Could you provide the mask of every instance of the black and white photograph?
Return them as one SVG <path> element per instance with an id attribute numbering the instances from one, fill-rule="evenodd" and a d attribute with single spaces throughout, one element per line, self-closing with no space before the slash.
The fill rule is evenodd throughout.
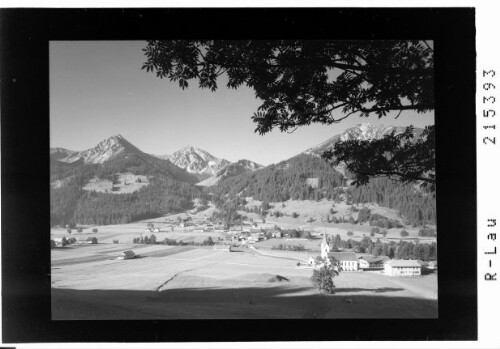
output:
<path id="1" fill-rule="evenodd" d="M 421 340 L 430 349 L 440 341 L 478 341 L 493 326 L 478 316 L 493 311 L 496 281 L 496 204 L 479 201 L 479 191 L 495 198 L 494 171 L 479 169 L 495 165 L 497 146 L 495 116 L 498 67 L 483 60 L 476 50 L 476 35 L 488 22 L 476 20 L 476 7 L 376 8 L 79 8 L 0 9 L 0 41 L 2 210 L 1 235 L 2 344 L 51 343 L 139 346 L 221 344 L 254 347 L 264 344 L 290 347 L 365 346 L 417 348 Z"/>
<path id="2" fill-rule="evenodd" d="M 330 40 L 155 40 L 149 41 L 51 41 L 50 46 L 50 96 L 51 274 L 52 318 L 57 320 L 168 319 L 436 318 L 438 314 L 438 279 L 436 214 L 433 41 L 421 40 L 334 41 Z"/>

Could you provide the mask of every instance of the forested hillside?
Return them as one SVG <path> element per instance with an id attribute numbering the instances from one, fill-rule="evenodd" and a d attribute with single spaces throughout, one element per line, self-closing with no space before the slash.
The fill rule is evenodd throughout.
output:
<path id="1" fill-rule="evenodd" d="M 329 164 L 318 157 L 305 154 L 300 154 L 285 162 L 280 163 L 276 165 L 271 165 L 257 171 L 244 173 L 237 176 L 226 178 L 210 189 L 217 198 L 227 194 L 233 196 L 241 193 L 242 196 L 252 196 L 259 200 L 271 202 L 285 201 L 291 199 L 298 200 L 327 198 L 332 199 L 337 195 L 335 188 L 342 186 L 344 176 L 340 173 L 331 168 Z M 318 178 L 318 189 L 316 190 L 305 185 L 306 178 Z"/>
<path id="2" fill-rule="evenodd" d="M 51 180 L 67 179 L 67 183 L 60 187 L 51 189 L 51 225 L 74 223 L 81 224 L 107 224 L 126 223 L 131 221 L 161 216 L 168 212 L 177 212 L 191 208 L 193 198 L 202 196 L 203 192 L 192 184 L 197 181 L 196 177 L 177 167 L 166 160 L 162 160 L 136 154 L 127 154 L 101 164 L 70 164 L 62 163 L 56 160 L 51 160 Z M 136 192 L 128 194 L 99 193 L 85 191 L 81 189 L 91 178 L 97 177 L 103 179 L 113 180 L 114 174 L 126 172 L 149 176 L 150 184 Z"/>
<path id="3" fill-rule="evenodd" d="M 320 200 L 324 198 L 332 200 L 345 200 L 349 203 L 364 203 L 373 202 L 399 211 L 405 223 L 418 225 L 435 223 L 436 217 L 435 195 L 413 185 L 405 184 L 385 178 L 374 179 L 366 185 L 358 187 L 346 185 L 349 176 L 348 172 L 345 177 L 326 162 L 316 156 L 307 154 L 301 154 L 287 161 L 250 173 L 244 173 L 234 177 L 226 178 L 210 189 L 215 203 L 222 208 L 224 203 L 236 196 L 242 197 L 252 197 L 258 200 L 268 202 L 280 202 L 288 200 Z M 307 183 L 307 178 L 317 178 L 317 189 Z"/>

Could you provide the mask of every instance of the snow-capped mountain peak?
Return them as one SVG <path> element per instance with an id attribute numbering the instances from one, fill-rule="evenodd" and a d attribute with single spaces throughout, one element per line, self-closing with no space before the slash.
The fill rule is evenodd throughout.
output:
<path id="1" fill-rule="evenodd" d="M 142 153 L 141 151 L 129 142 L 121 135 L 118 134 L 101 141 L 94 147 L 83 151 L 73 152 L 69 153 L 66 157 L 60 158 L 59 161 L 71 163 L 82 159 L 85 164 L 91 163 L 96 164 L 100 164 L 113 158 L 124 151 L 130 151 L 136 153 Z"/>
<path id="2" fill-rule="evenodd" d="M 202 178 L 206 178 L 214 175 L 221 169 L 230 164 L 230 162 L 224 159 L 217 158 L 205 150 L 195 146 L 190 145 L 184 147 L 170 155 L 164 156 L 160 156 L 161 158 L 170 160 L 174 164 L 177 166 L 185 169 L 192 174 L 198 175 Z"/>
<path id="3" fill-rule="evenodd" d="M 228 165 L 220 170 L 212 177 L 206 179 L 196 184 L 196 185 L 201 186 L 211 186 L 216 184 L 225 178 L 237 175 L 246 172 L 255 171 L 264 167 L 259 164 L 246 159 L 242 159 Z"/>

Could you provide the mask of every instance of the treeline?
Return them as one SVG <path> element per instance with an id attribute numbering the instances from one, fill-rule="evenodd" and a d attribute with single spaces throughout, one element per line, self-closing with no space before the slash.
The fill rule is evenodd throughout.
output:
<path id="1" fill-rule="evenodd" d="M 349 193 L 349 199 L 354 203 L 367 203 L 374 202 L 380 205 L 398 210 L 400 214 L 405 220 L 405 224 L 419 225 L 428 224 L 435 224 L 436 220 L 436 200 L 435 193 L 429 191 L 424 188 L 418 188 L 413 184 L 403 184 L 399 182 L 395 182 L 387 178 L 377 178 L 371 180 L 368 184 L 363 186 L 350 188 Z"/>
<path id="2" fill-rule="evenodd" d="M 290 199 L 297 200 L 316 200 L 327 199 L 339 202 L 345 200 L 349 205 L 355 203 L 377 203 L 382 206 L 396 209 L 404 219 L 405 223 L 420 226 L 426 224 L 436 224 L 436 210 L 435 193 L 429 191 L 424 188 L 419 188 L 413 184 L 405 184 L 385 178 L 379 178 L 373 179 L 366 185 L 358 187 L 351 186 L 347 187 L 347 180 L 350 176 L 348 173 L 344 176 L 323 160 L 312 155 L 300 154 L 287 162 L 276 165 L 272 165 L 257 171 L 244 173 L 240 175 L 224 179 L 215 186 L 209 189 L 213 195 L 213 200 L 217 206 L 227 211 L 232 211 L 227 206 L 228 201 L 233 206 L 242 206 L 235 203 L 236 198 L 249 197 L 265 202 L 282 202 Z M 314 188 L 306 182 L 306 178 L 318 178 L 318 187 Z M 264 209 L 258 208 L 259 213 L 263 213 Z"/>
<path id="3" fill-rule="evenodd" d="M 183 242 L 182 240 L 178 241 L 174 239 L 165 238 L 164 240 L 159 242 L 154 234 L 150 236 L 138 237 L 133 239 L 133 244 L 161 244 L 173 246 L 213 246 L 215 243 L 210 236 L 202 242 L 197 242 L 193 241 L 187 242 Z"/>
<path id="4" fill-rule="evenodd" d="M 343 175 L 335 170 L 325 161 L 315 156 L 305 154 L 301 154 L 283 163 L 269 166 L 263 169 L 252 172 L 246 172 L 240 175 L 224 179 L 215 186 L 210 188 L 215 197 L 223 198 L 227 195 L 234 197 L 241 193 L 241 196 L 251 196 L 260 201 L 277 202 L 285 201 L 290 199 L 297 200 L 319 200 L 323 198 L 333 199 L 337 197 L 339 193 L 334 189 L 343 185 L 345 181 Z M 306 178 L 318 178 L 318 188 L 316 189 L 306 184 Z"/>
<path id="5" fill-rule="evenodd" d="M 419 243 L 417 239 L 416 243 L 415 243 L 404 240 L 400 240 L 397 244 L 396 242 L 382 243 L 379 238 L 375 242 L 368 236 L 363 237 L 361 241 L 357 241 L 350 239 L 343 241 L 338 233 L 335 237 L 329 239 L 330 250 L 333 252 L 339 251 L 341 249 L 352 249 L 359 253 L 368 253 L 374 256 L 386 256 L 392 259 L 416 259 L 424 261 L 435 260 L 437 259 L 437 246 L 436 242 L 429 243 Z"/>
<path id="6" fill-rule="evenodd" d="M 205 194 L 195 186 L 168 178 L 152 177 L 150 181 L 150 185 L 143 187 L 137 192 L 124 194 L 113 194 L 84 191 L 76 184 L 51 190 L 51 225 L 62 225 L 71 223 L 104 225 L 111 224 L 123 224 L 138 220 L 147 219 L 158 217 L 170 212 L 179 212 L 193 208 L 192 200 L 197 197 L 203 197 Z"/>

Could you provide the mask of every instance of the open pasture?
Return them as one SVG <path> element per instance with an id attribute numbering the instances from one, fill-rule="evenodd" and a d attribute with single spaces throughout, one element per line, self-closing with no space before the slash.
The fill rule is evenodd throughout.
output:
<path id="1" fill-rule="evenodd" d="M 312 269 L 298 268 L 294 260 L 262 255 L 250 249 L 245 252 L 230 252 L 201 247 L 178 247 L 159 245 L 150 246 L 126 244 L 104 244 L 52 249 L 52 310 L 54 319 L 170 319 L 201 318 L 211 319 L 222 318 L 369 318 L 437 317 L 437 280 L 435 274 L 413 279 L 399 279 L 372 272 L 356 273 L 343 273 L 335 280 L 337 295 L 326 295 L 318 292 L 310 280 Z M 130 260 L 115 260 L 121 250 L 131 249 L 144 257 Z"/>

